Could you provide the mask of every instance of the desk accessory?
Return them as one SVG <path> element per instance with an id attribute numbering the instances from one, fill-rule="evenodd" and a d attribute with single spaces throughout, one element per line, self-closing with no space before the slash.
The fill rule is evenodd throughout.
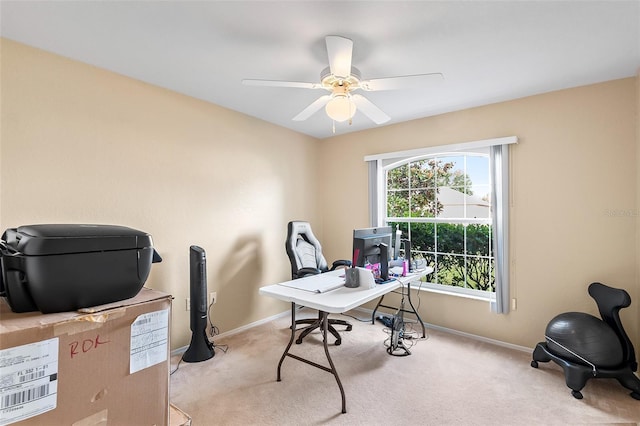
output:
<path id="1" fill-rule="evenodd" d="M 411 267 L 411 241 L 407 239 L 407 240 L 402 241 L 404 242 L 404 258 L 408 265 L 409 271 L 410 273 L 413 269 Z"/>
<path id="2" fill-rule="evenodd" d="M 363 268 L 358 267 L 357 269 L 359 273 L 359 280 L 360 286 L 364 289 L 370 289 L 375 288 L 376 282 L 374 277 L 370 270 Z"/>
<path id="3" fill-rule="evenodd" d="M 359 273 L 358 268 L 352 267 L 354 268 L 349 268 L 345 269 L 345 287 L 351 288 L 355 288 L 359 287 L 360 283 L 359 282 Z"/>
<path id="4" fill-rule="evenodd" d="M 365 268 L 359 267 L 354 268 L 350 268 L 346 269 L 345 283 L 345 287 L 354 288 L 361 287 L 363 290 L 375 288 L 376 282 L 374 276 L 371 270 Z"/>
<path id="5" fill-rule="evenodd" d="M 351 268 L 347 268 L 345 271 L 345 287 L 352 288 L 356 288 L 360 285 L 359 282 L 359 273 L 356 267 L 356 265 L 359 255 L 360 250 L 356 247 L 353 251 L 353 256 L 352 261 Z"/>

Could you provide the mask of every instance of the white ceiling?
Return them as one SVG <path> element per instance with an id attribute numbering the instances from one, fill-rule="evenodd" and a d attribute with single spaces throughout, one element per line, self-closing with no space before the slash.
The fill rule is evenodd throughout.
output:
<path id="1" fill-rule="evenodd" d="M 353 39 L 353 65 L 360 69 L 363 79 L 436 72 L 444 73 L 445 80 L 419 89 L 363 93 L 392 118 L 385 125 L 555 90 L 637 75 L 640 65 L 640 1 L 387 1 L 274 1 L 0 1 L 0 32 L 4 37 L 235 110 L 319 138 L 332 136 L 332 122 L 322 110 L 303 123 L 291 119 L 324 92 L 305 89 L 242 86 L 242 78 L 319 82 L 319 74 L 328 64 L 324 36 L 339 35 Z M 351 124 L 336 123 L 336 135 L 377 126 L 358 111 Z"/>

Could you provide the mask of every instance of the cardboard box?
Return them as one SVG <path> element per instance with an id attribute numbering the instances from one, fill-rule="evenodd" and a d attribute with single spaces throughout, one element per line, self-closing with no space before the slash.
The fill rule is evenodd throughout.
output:
<path id="1" fill-rule="evenodd" d="M 170 404 L 170 419 L 169 426 L 191 426 L 191 417 L 183 411 L 173 404 Z"/>
<path id="2" fill-rule="evenodd" d="M 4 299 L 0 300 L 0 424 L 97 426 L 102 425 L 167 425 L 169 421 L 169 335 L 171 295 L 144 288 L 136 297 L 122 301 L 80 311 L 45 314 L 37 312 L 13 313 Z"/>

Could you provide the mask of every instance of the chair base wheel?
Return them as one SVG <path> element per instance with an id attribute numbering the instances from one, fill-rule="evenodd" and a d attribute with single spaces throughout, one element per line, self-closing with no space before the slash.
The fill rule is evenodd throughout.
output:
<path id="1" fill-rule="evenodd" d="M 639 392 L 634 391 L 630 393 L 630 396 L 635 399 L 638 400 L 640 400 L 640 392 Z"/>
<path id="2" fill-rule="evenodd" d="M 583 395 L 582 394 L 580 391 L 572 390 L 572 392 L 571 393 L 574 398 L 579 399 L 583 399 Z"/>
<path id="3" fill-rule="evenodd" d="M 295 342 L 297 344 L 301 344 L 304 338 L 315 330 L 322 330 L 323 324 L 320 312 L 318 319 L 309 319 L 297 320 L 295 324 L 305 324 L 306 326 L 300 329 L 300 333 Z M 328 326 L 327 330 L 336 340 L 335 345 L 341 345 L 341 337 L 335 327 L 337 325 L 345 327 L 345 331 L 351 331 L 353 327 L 348 321 L 333 319 L 328 319 Z M 297 331 L 293 325 L 294 332 Z"/>
<path id="4" fill-rule="evenodd" d="M 295 343 L 299 345 L 302 344 L 302 343 L 304 336 L 303 337 L 299 337 L 299 338 L 295 340 Z M 337 346 L 341 344 L 341 339 L 337 339 L 334 344 Z"/>
<path id="5" fill-rule="evenodd" d="M 533 360 L 531 362 L 531 367 L 535 368 L 539 368 L 537 367 L 539 366 L 537 361 Z"/>

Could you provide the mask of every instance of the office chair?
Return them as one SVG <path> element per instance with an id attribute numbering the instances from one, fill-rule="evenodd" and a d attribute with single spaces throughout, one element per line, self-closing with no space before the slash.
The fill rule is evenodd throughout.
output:
<path id="1" fill-rule="evenodd" d="M 330 269 L 328 264 L 322 253 L 322 248 L 320 243 L 313 233 L 310 224 L 304 221 L 292 221 L 288 223 L 287 238 L 285 244 L 286 252 L 290 260 L 292 279 L 296 279 L 311 275 L 332 271 L 341 266 L 347 267 L 351 267 L 351 261 L 347 260 L 337 260 L 333 262 Z M 303 329 L 295 343 L 299 344 L 302 343 L 302 339 L 314 330 L 321 327 L 322 323 L 320 312 L 317 319 L 308 319 L 296 320 L 294 326 L 300 324 L 309 324 Z M 328 319 L 328 330 L 336 339 L 335 345 L 341 345 L 341 338 L 338 332 L 332 325 L 341 325 L 346 326 L 346 331 L 350 331 L 353 327 L 350 323 L 344 320 L 332 319 Z"/>
<path id="2" fill-rule="evenodd" d="M 572 395 L 577 399 L 582 399 L 581 390 L 590 378 L 616 378 L 622 386 L 632 391 L 629 396 L 640 401 L 640 379 L 633 374 L 638 368 L 634 348 L 622 325 L 619 315 L 620 309 L 630 306 L 631 302 L 630 296 L 625 290 L 613 288 L 600 283 L 592 283 L 588 288 L 588 293 L 596 302 L 602 320 L 587 313 L 571 312 L 560 314 L 553 318 L 546 327 L 545 336 L 546 341 L 537 344 L 532 355 L 531 367 L 538 368 L 538 362 L 546 362 L 553 361 L 564 369 L 566 385 L 572 390 Z"/>

